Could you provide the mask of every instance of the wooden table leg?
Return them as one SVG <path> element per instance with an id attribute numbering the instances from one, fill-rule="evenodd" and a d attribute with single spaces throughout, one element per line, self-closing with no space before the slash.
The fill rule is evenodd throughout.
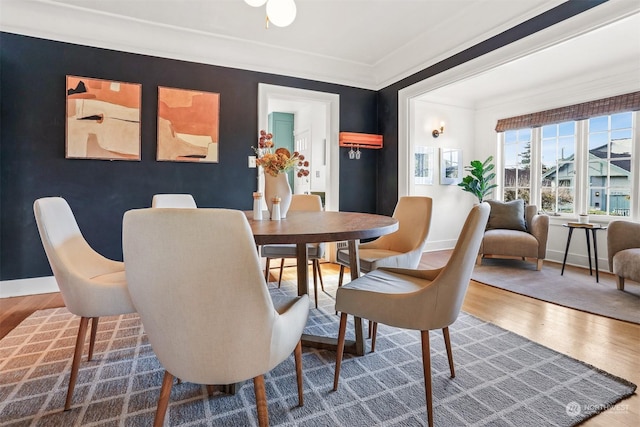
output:
<path id="1" fill-rule="evenodd" d="M 298 294 L 300 296 L 308 294 L 308 264 L 307 243 L 297 243 L 296 246 L 297 270 Z"/>

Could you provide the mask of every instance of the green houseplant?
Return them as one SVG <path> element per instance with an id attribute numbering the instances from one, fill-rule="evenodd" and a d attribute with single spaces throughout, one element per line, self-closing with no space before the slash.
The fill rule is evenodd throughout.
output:
<path id="1" fill-rule="evenodd" d="M 498 185 L 490 183 L 495 177 L 493 161 L 493 157 L 490 156 L 483 162 L 476 160 L 471 161 L 469 166 L 465 166 L 465 170 L 471 174 L 464 177 L 461 183 L 458 184 L 463 190 L 471 193 L 478 198 L 479 203 L 482 203 L 484 198 Z"/>

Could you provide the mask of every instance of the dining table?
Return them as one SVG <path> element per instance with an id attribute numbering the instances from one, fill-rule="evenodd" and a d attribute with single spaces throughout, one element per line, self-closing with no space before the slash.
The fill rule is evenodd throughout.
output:
<path id="1" fill-rule="evenodd" d="M 277 244 L 296 244 L 297 280 L 297 295 L 304 295 L 308 293 L 308 263 L 307 244 L 325 242 L 348 241 L 351 280 L 360 277 L 360 271 L 358 247 L 359 240 L 373 238 L 392 233 L 398 230 L 398 220 L 392 217 L 377 214 L 350 212 L 328 211 L 311 212 L 307 211 L 288 211 L 286 218 L 275 220 L 264 219 L 260 220 L 253 220 L 253 211 L 245 211 L 256 245 Z M 366 347 L 363 330 L 362 319 L 355 318 L 355 340 L 346 341 L 344 351 L 357 355 L 364 355 Z M 335 350 L 337 346 L 337 338 L 303 334 L 302 339 L 302 344 L 311 347 Z M 263 214 L 263 218 L 268 218 L 267 214 Z"/>

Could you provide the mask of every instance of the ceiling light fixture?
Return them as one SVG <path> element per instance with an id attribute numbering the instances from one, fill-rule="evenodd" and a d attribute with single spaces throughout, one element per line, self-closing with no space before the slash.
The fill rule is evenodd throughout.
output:
<path id="1" fill-rule="evenodd" d="M 246 3 L 254 7 L 260 7 L 266 3 L 266 23 L 267 29 L 270 22 L 279 27 L 285 27 L 291 24 L 295 20 L 297 9 L 294 0 L 245 0 Z"/>

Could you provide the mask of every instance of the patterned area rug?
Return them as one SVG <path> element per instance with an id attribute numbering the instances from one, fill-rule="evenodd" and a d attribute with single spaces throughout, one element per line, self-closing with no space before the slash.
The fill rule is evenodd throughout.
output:
<path id="1" fill-rule="evenodd" d="M 152 426 L 163 371 L 147 340 L 137 314 L 101 319 L 93 362 L 82 362 L 71 411 L 62 412 L 79 318 L 62 308 L 35 312 L 0 342 L 0 426 Z M 457 377 L 450 379 L 443 339 L 439 331 L 431 334 L 435 426 L 571 426 L 601 412 L 634 393 L 635 385 L 462 312 L 459 319 L 450 329 Z M 271 426 L 417 426 L 426 424 L 420 338 L 419 333 L 380 325 L 376 352 L 360 357 L 345 356 L 339 391 L 331 392 L 335 360 L 334 352 L 304 348 L 303 363 L 305 394 L 305 407 L 298 407 L 293 356 L 265 376 Z M 174 384 L 165 426 L 257 426 L 252 380 L 240 385 L 235 395 L 216 394 L 209 399 L 204 386 L 187 383 Z M 306 333 L 337 336 L 338 319 L 333 310 L 333 299 L 322 293 L 320 310 L 311 309 Z M 270 289 L 273 295 L 294 293 L 293 284 L 284 284 L 282 289 Z"/>
<path id="2" fill-rule="evenodd" d="M 561 264 L 546 261 L 541 271 L 535 270 L 535 263 L 513 259 L 483 259 L 482 266 L 476 266 L 472 275 L 472 279 L 478 282 L 541 300 L 595 314 L 629 322 L 640 324 L 640 285 L 628 280 L 623 291 L 617 289 L 614 276 L 600 271 L 599 282 L 596 282 L 595 271 L 591 277 L 587 269 L 575 269 L 568 266 L 561 277 Z"/>

